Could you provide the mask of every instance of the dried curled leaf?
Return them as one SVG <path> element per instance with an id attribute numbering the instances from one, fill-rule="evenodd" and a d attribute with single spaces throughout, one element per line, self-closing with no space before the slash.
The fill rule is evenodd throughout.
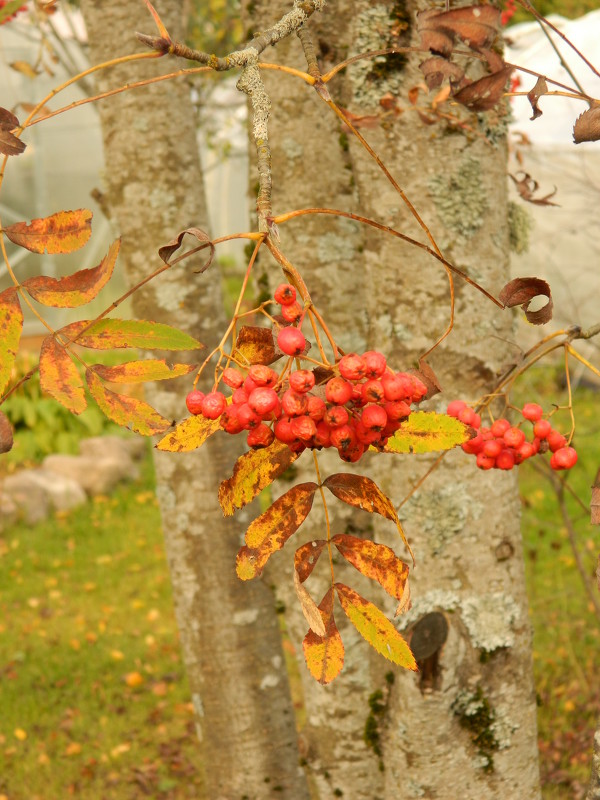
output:
<path id="1" fill-rule="evenodd" d="M 438 9 L 427 9 L 417 13 L 417 26 L 421 39 L 421 47 L 448 56 L 452 52 L 456 39 L 463 41 L 469 48 L 476 49 L 487 47 L 495 40 L 499 30 L 501 14 L 500 10 L 491 5 L 474 5 L 445 11 Z"/>
<path id="2" fill-rule="evenodd" d="M 573 133 L 574 143 L 578 144 L 587 141 L 596 141 L 600 140 L 600 105 L 594 105 L 579 116 L 574 125 Z"/>
<path id="3" fill-rule="evenodd" d="M 66 349 L 56 341 L 55 336 L 51 335 L 45 338 L 42 344 L 39 363 L 40 383 L 42 390 L 51 396 L 74 414 L 79 414 L 86 409 L 87 405 L 83 380 L 75 364 Z"/>
<path id="4" fill-rule="evenodd" d="M 342 556 L 360 572 L 367 577 L 376 581 L 392 596 L 398 600 L 402 598 L 409 573 L 409 568 L 407 564 L 397 557 L 393 550 L 387 546 L 346 534 L 337 534 L 331 539 Z"/>
<path id="5" fill-rule="evenodd" d="M 303 650 L 308 670 L 313 677 L 323 685 L 330 683 L 340 674 L 344 663 L 344 646 L 333 616 L 333 607 L 334 591 L 332 586 L 325 595 L 318 607 L 325 626 L 326 633 L 321 637 L 312 630 L 308 632 L 303 641 Z"/>
<path id="6" fill-rule="evenodd" d="M 326 636 L 326 627 L 316 603 L 302 583 L 297 572 L 294 568 L 294 586 L 298 599 L 300 603 L 302 612 L 312 631 L 319 636 L 323 637 Z"/>
<path id="7" fill-rule="evenodd" d="M 264 488 L 268 486 L 280 475 L 299 457 L 300 453 L 295 453 L 286 445 L 276 440 L 270 446 L 263 449 L 251 450 L 239 457 L 235 464 L 232 476 L 220 484 L 219 493 L 219 502 L 225 516 L 233 515 L 237 507 L 240 509 L 253 500 Z"/>
<path id="8" fill-rule="evenodd" d="M 8 419 L 4 413 L 0 410 L 0 454 L 8 452 L 13 448 L 13 433 L 12 428 Z"/>
<path id="9" fill-rule="evenodd" d="M 557 192 L 556 186 L 552 192 L 541 198 L 535 198 L 534 194 L 539 187 L 538 182 L 533 179 L 528 173 L 523 172 L 516 175 L 522 174 L 523 178 L 519 178 L 509 173 L 509 177 L 512 179 L 521 198 L 530 203 L 542 206 L 559 206 L 555 203 L 549 201 Z"/>
<path id="10" fill-rule="evenodd" d="M 100 378 L 89 368 L 86 372 L 86 381 L 90 392 L 105 415 L 116 423 L 127 427 L 140 435 L 149 436 L 162 433 L 171 425 L 170 421 L 163 417 L 148 404 L 141 400 L 112 392 L 105 387 Z"/>
<path id="11" fill-rule="evenodd" d="M 303 582 L 310 576 L 323 550 L 327 543 L 326 540 L 313 540 L 304 544 L 296 550 L 294 558 L 294 567 L 300 581 Z"/>
<path id="12" fill-rule="evenodd" d="M 34 253 L 63 254 L 72 252 L 84 246 L 91 235 L 91 226 L 92 212 L 86 209 L 80 209 L 73 211 L 60 211 L 48 217 L 32 220 L 31 223 L 19 222 L 4 228 L 4 232 L 13 243 L 21 246 Z"/>
<path id="13" fill-rule="evenodd" d="M 7 109 L 0 107 L 0 153 L 7 155 L 18 155 L 25 150 L 26 144 L 17 137 L 11 131 L 19 127 L 19 119 Z"/>
<path id="14" fill-rule="evenodd" d="M 260 364 L 269 365 L 281 357 L 281 353 L 277 352 L 275 344 L 272 329 L 255 326 L 242 326 L 239 331 L 235 345 L 231 355 L 233 359 L 240 363 L 249 365 Z"/>
<path id="15" fill-rule="evenodd" d="M 434 56 L 422 62 L 419 67 L 424 76 L 427 86 L 430 90 L 441 85 L 444 80 L 448 79 L 451 84 L 457 84 L 464 78 L 464 70 L 456 64 L 444 58 L 438 56 Z"/>
<path id="16" fill-rule="evenodd" d="M 532 107 L 533 116 L 529 119 L 532 121 L 543 115 L 543 113 L 538 104 L 539 98 L 548 92 L 548 87 L 545 79 L 543 76 L 539 76 L 534 87 L 528 92 L 527 97 Z"/>
<path id="17" fill-rule="evenodd" d="M 120 247 L 120 238 L 111 245 L 106 256 L 98 266 L 90 269 L 83 269 L 71 275 L 58 279 L 46 276 L 38 276 L 25 280 L 23 285 L 34 299 L 47 306 L 69 308 L 78 307 L 91 301 L 109 281 L 113 273 Z"/>
<path id="18" fill-rule="evenodd" d="M 167 434 L 157 443 L 156 447 L 158 450 L 170 452 L 190 452 L 201 447 L 210 436 L 220 429 L 220 419 L 211 420 L 200 415 L 190 417 L 177 424 L 175 428 Z"/>
<path id="19" fill-rule="evenodd" d="M 0 392 L 3 392 L 9 381 L 20 341 L 23 324 L 23 315 L 16 287 L 12 287 L 0 293 Z"/>
<path id="20" fill-rule="evenodd" d="M 478 112 L 490 110 L 497 104 L 502 97 L 507 83 L 514 68 L 506 66 L 501 69 L 472 82 L 468 84 L 452 95 L 454 99 L 471 110 Z"/>
<path id="21" fill-rule="evenodd" d="M 394 626 L 376 606 L 362 597 L 358 593 L 341 583 L 336 583 L 335 586 L 341 606 L 351 622 L 364 639 L 378 652 L 391 661 L 405 668 L 417 671 L 418 667 L 409 646 Z"/>
<path id="22" fill-rule="evenodd" d="M 215 251 L 215 247 L 207 234 L 199 228 L 191 227 L 178 233 L 176 237 L 158 250 L 159 257 L 168 265 L 171 257 L 180 247 L 186 234 L 193 236 L 202 244 L 202 248 L 195 248 L 194 252 L 207 246 L 211 249 L 208 259 L 199 269 L 195 270 L 196 273 L 201 273 L 208 269 L 214 259 Z"/>
<path id="23" fill-rule="evenodd" d="M 553 303 L 549 284 L 540 278 L 532 277 L 516 278 L 505 285 L 499 295 L 499 299 L 505 307 L 521 306 L 529 323 L 538 325 L 547 323 L 552 317 Z M 530 311 L 529 306 L 532 300 L 539 296 L 547 297 L 547 303 L 541 308 L 535 311 Z"/>

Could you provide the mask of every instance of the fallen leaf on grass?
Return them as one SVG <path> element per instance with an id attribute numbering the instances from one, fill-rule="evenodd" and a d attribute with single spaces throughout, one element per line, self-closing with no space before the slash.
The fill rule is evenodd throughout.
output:
<path id="1" fill-rule="evenodd" d="M 76 742 L 72 742 L 67 745 L 64 752 L 68 756 L 72 756 L 80 754 L 82 750 L 82 745 Z"/>
<path id="2" fill-rule="evenodd" d="M 134 671 L 126 674 L 124 679 L 127 686 L 131 688 L 137 688 L 141 686 L 145 681 L 144 676 L 142 676 L 140 672 Z"/>

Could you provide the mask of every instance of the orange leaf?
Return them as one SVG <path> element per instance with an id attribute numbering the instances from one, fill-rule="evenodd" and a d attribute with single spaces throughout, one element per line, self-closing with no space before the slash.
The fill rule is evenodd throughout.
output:
<path id="1" fill-rule="evenodd" d="M 112 275 L 120 247 L 120 239 L 117 239 L 110 247 L 107 255 L 97 267 L 90 269 L 83 269 L 71 275 L 58 279 L 46 276 L 38 276 L 26 280 L 23 285 L 34 299 L 45 305 L 55 307 L 73 308 L 87 303 L 92 300 L 109 280 Z"/>
<path id="2" fill-rule="evenodd" d="M 80 414 L 87 406 L 83 381 L 75 364 L 65 348 L 57 342 L 54 336 L 50 335 L 45 338 L 42 344 L 39 363 L 40 379 L 40 385 L 43 391 L 50 395 L 74 414 Z"/>
<path id="3" fill-rule="evenodd" d="M 303 641 L 303 649 L 307 667 L 312 676 L 323 685 L 327 684 L 334 680 L 341 671 L 344 663 L 344 646 L 333 616 L 333 586 L 327 592 L 318 607 L 320 611 L 326 631 L 325 636 L 320 636 L 312 630 L 308 632 Z"/>
<path id="4" fill-rule="evenodd" d="M 250 365 L 257 364 L 269 365 L 282 356 L 276 352 L 272 329 L 254 326 L 243 326 L 240 330 L 234 348 L 232 352 L 232 356 L 236 361 Z"/>
<path id="5" fill-rule="evenodd" d="M 408 645 L 395 627 L 377 607 L 362 597 L 357 592 L 342 584 L 336 582 L 335 587 L 342 607 L 349 619 L 364 639 L 379 653 L 394 663 L 411 670 L 417 671 L 417 665 L 413 655 Z"/>
<path id="6" fill-rule="evenodd" d="M 142 361 L 134 361 L 110 367 L 102 365 L 93 365 L 92 370 L 105 381 L 122 384 L 139 383 L 149 381 L 157 381 L 185 376 L 196 369 L 197 365 L 191 364 L 176 364 L 170 365 L 164 360 L 151 359 Z"/>
<path id="7" fill-rule="evenodd" d="M 141 435 L 149 436 L 162 433 L 171 425 L 170 421 L 163 417 L 154 409 L 143 401 L 123 395 L 118 394 L 106 389 L 101 380 L 92 370 L 88 369 L 86 373 L 86 381 L 90 392 L 105 415 L 116 423 L 127 427 Z"/>
<path id="8" fill-rule="evenodd" d="M 0 293 L 0 391 L 1 393 L 9 382 L 21 335 L 23 323 L 23 315 L 16 288 L 12 287 Z"/>
<path id="9" fill-rule="evenodd" d="M 107 318 L 93 322 L 86 320 L 75 322 L 60 329 L 59 333 L 72 340 L 76 339 L 78 344 L 82 346 L 97 349 L 130 348 L 173 350 L 191 350 L 205 347 L 200 342 L 187 334 L 166 324 L 137 320 L 123 320 L 111 318 Z"/>
<path id="10" fill-rule="evenodd" d="M 360 572 L 367 577 L 377 581 L 390 595 L 399 600 L 402 598 L 409 571 L 409 566 L 396 556 L 392 549 L 382 544 L 345 534 L 337 534 L 332 539 L 342 556 Z"/>
<path id="11" fill-rule="evenodd" d="M 124 679 L 127 686 L 131 688 L 136 688 L 141 686 L 145 681 L 144 677 L 140 672 L 135 671 L 126 674 Z"/>
<path id="12" fill-rule="evenodd" d="M 190 417 L 177 424 L 174 430 L 165 435 L 157 444 L 156 448 L 161 451 L 178 452 L 189 452 L 201 447 L 210 436 L 220 429 L 220 419 L 213 420 L 207 419 L 200 415 Z"/>
<path id="13" fill-rule="evenodd" d="M 326 627 L 318 608 L 315 602 L 301 581 L 297 571 L 294 568 L 294 587 L 301 606 L 302 612 L 312 631 L 320 636 L 326 636 Z"/>
<path id="14" fill-rule="evenodd" d="M 262 514 L 252 522 L 245 534 L 246 546 L 241 548 L 236 559 L 236 570 L 240 580 L 248 580 L 260 575 L 265 565 L 272 554 L 283 547 L 286 542 L 296 531 L 304 521 L 311 509 L 317 485 L 311 481 L 294 487 L 279 498 Z"/>
<path id="15" fill-rule="evenodd" d="M 237 508 L 242 508 L 259 494 L 263 489 L 269 485 L 281 474 L 301 455 L 293 452 L 287 445 L 275 440 L 270 446 L 263 449 L 252 450 L 239 457 L 235 464 L 232 476 L 221 483 L 219 490 L 219 502 L 225 516 L 231 516 Z"/>
<path id="16" fill-rule="evenodd" d="M 16 223 L 3 229 L 7 236 L 12 242 L 36 253 L 61 254 L 72 252 L 84 246 L 91 235 L 91 226 L 92 212 L 86 209 L 80 209 L 73 211 L 60 211 L 48 217 L 32 220 L 30 224 L 23 222 Z"/>
<path id="17" fill-rule="evenodd" d="M 302 583 L 310 576 L 323 550 L 327 543 L 325 540 L 314 540 L 306 543 L 297 549 L 295 553 L 294 562 L 295 570 L 298 574 L 299 579 Z"/>

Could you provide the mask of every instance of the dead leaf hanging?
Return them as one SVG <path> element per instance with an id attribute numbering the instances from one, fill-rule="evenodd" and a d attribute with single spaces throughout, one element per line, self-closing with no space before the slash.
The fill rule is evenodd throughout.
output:
<path id="1" fill-rule="evenodd" d="M 521 306 L 528 321 L 535 325 L 544 324 L 552 318 L 553 303 L 549 284 L 544 280 L 534 277 L 516 278 L 505 285 L 499 295 L 499 299 L 505 307 Z M 534 311 L 529 311 L 529 305 L 536 296 L 545 296 L 549 300 L 541 309 Z"/>
<path id="2" fill-rule="evenodd" d="M 540 198 L 536 198 L 532 195 L 538 190 L 539 186 L 538 182 L 531 177 L 528 173 L 523 172 L 516 175 L 522 174 L 523 178 L 519 178 L 509 173 L 509 176 L 513 181 L 518 192 L 522 199 L 533 204 L 544 206 L 560 206 L 556 203 L 550 202 L 550 198 L 554 197 L 557 191 L 556 186 L 552 192 Z"/>
<path id="3" fill-rule="evenodd" d="M 546 81 L 543 76 L 539 76 L 535 85 L 532 90 L 528 92 L 527 97 L 532 107 L 533 115 L 530 119 L 533 121 L 544 114 L 539 107 L 538 102 L 541 96 L 547 93 L 548 89 Z"/>
<path id="4" fill-rule="evenodd" d="M 594 106 L 583 112 L 578 118 L 575 123 L 573 131 L 574 142 L 577 144 L 588 141 L 598 141 L 600 138 L 600 106 Z"/>

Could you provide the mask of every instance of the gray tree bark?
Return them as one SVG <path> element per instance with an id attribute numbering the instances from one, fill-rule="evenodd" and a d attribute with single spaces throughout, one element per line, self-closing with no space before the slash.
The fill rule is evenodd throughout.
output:
<path id="1" fill-rule="evenodd" d="M 240 584 L 235 575 L 235 556 L 244 530 L 243 520 L 224 522 L 217 501 L 218 482 L 228 475 L 239 452 L 234 439 L 218 434 L 195 453 L 181 455 L 155 452 L 157 483 L 177 617 L 202 747 L 205 770 L 204 796 L 213 800 L 280 798 L 299 800 L 308 797 L 305 779 L 298 762 L 297 735 L 272 592 L 266 583 Z M 157 248 L 188 226 L 206 227 L 207 219 L 196 140 L 195 121 L 187 84 L 179 79 L 124 93 L 98 104 L 104 135 L 106 162 L 106 194 L 123 240 L 121 258 L 132 285 L 158 266 Z M 136 317 L 177 325 L 212 347 L 220 337 L 224 322 L 219 274 L 216 265 L 200 277 L 192 272 L 194 266 L 186 262 L 134 294 L 133 303 Z M 154 23 L 139 0 L 81 0 L 89 34 L 91 62 L 95 63 L 144 48 L 133 38 L 136 30 L 155 34 Z M 147 399 L 165 415 L 180 420 L 185 414 L 185 397 L 191 382 L 180 380 L 148 387 Z M 98 75 L 98 88 L 102 90 L 181 67 L 168 58 L 157 62 L 129 65 Z M 155 7 L 174 36 L 181 36 L 181 4 L 175 0 L 156 0 Z"/>
<path id="2" fill-rule="evenodd" d="M 418 562 L 412 578 L 413 610 L 398 622 L 420 653 L 418 676 L 390 668 L 345 628 L 346 665 L 341 676 L 329 687 L 321 687 L 302 669 L 307 721 L 301 735 L 315 798 L 461 797 L 470 800 L 501 797 L 540 798 L 534 689 L 515 474 L 480 473 L 463 453 L 452 453 L 401 510 Z M 393 57 L 356 64 L 328 85 L 335 99 L 355 114 L 377 114 L 380 99 L 389 92 L 398 98 L 404 113 L 364 133 L 432 229 L 445 256 L 495 294 L 508 279 L 505 119 L 493 112 L 469 117 L 470 130 L 424 125 L 407 101 L 407 90 L 421 82 L 417 57 L 404 65 Z M 411 367 L 445 330 L 450 308 L 446 274 L 431 257 L 394 239 L 333 217 L 304 217 L 280 228 L 284 252 L 301 269 L 312 295 L 344 349 L 380 349 L 396 369 Z M 264 73 L 273 106 L 270 135 L 273 157 L 273 213 L 310 205 L 355 210 L 425 242 L 423 232 L 371 158 L 337 122 L 312 90 L 279 74 Z M 428 358 L 445 391 L 428 405 L 441 411 L 451 398 L 474 400 L 488 390 L 510 355 L 511 319 L 468 286 L 457 280 L 457 321 L 452 335 Z M 391 27 L 408 25 L 403 44 L 418 44 L 411 34 L 416 6 L 390 2 L 331 0 L 324 11 L 309 21 L 324 69 L 348 55 L 387 46 Z M 367 456 L 359 464 L 398 502 L 434 460 L 430 457 Z M 273 560 L 278 593 L 285 602 L 288 627 L 298 651 L 307 626 L 297 607 L 286 553 Z M 262 30 L 288 8 L 289 3 L 254 0 L 245 4 L 250 26 Z M 376 539 L 398 547 L 385 523 L 339 513 L 334 531 L 369 526 Z M 297 40 L 283 42 L 263 57 L 303 68 L 304 58 Z M 322 521 L 312 512 L 305 538 L 322 537 Z M 308 586 L 318 600 L 325 583 Z M 340 471 L 340 463 L 327 462 L 331 471 Z M 355 573 L 346 579 L 360 589 Z M 381 599 L 371 588 L 366 597 Z"/>

